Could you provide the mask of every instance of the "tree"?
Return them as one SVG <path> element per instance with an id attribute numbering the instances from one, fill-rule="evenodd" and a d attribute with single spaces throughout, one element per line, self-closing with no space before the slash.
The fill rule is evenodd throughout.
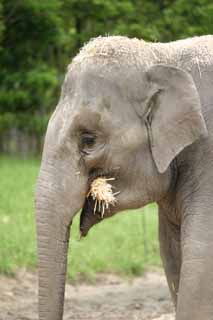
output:
<path id="1" fill-rule="evenodd" d="M 213 2 L 210 0 L 194 0 L 190 1 L 184 0 L 176 0 L 165 8 L 163 14 L 163 19 L 159 23 L 162 34 L 162 39 L 166 41 L 170 41 L 174 40 L 198 35 L 211 34 L 213 33 Z"/>
<path id="2" fill-rule="evenodd" d="M 1 68 L 0 73 L 0 112 L 36 112 L 41 109 L 46 110 L 54 101 L 54 94 L 58 84 L 57 74 L 57 70 L 54 64 L 54 51 L 58 46 L 62 45 L 63 39 L 63 22 L 60 16 L 60 1 L 56 0 L 44 0 L 40 1 L 32 0 L 15 1 L 15 5 L 13 0 L 3 0 L 3 19 L 5 28 L 3 34 L 2 45 L 3 49 L 0 53 Z"/>

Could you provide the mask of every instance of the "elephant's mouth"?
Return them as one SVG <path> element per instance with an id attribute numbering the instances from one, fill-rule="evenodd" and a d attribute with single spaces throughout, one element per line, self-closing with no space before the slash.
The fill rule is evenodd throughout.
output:
<path id="1" fill-rule="evenodd" d="M 96 224 L 103 220 L 103 216 L 108 218 L 111 214 L 111 206 L 105 207 L 103 207 L 103 203 L 100 202 L 93 198 L 91 194 L 89 194 L 89 191 L 91 187 L 92 182 L 98 178 L 109 178 L 113 177 L 113 173 L 111 172 L 105 172 L 98 170 L 92 172 L 89 177 L 88 182 L 88 190 L 83 207 L 81 212 L 80 219 L 80 235 L 84 237 L 85 236 L 86 236 L 91 227 Z"/>
<path id="2" fill-rule="evenodd" d="M 81 212 L 80 219 L 80 235 L 84 237 L 85 236 L 86 236 L 91 227 L 95 224 L 96 224 L 102 220 L 101 213 L 101 212 L 98 207 L 95 212 L 94 210 L 95 206 L 95 202 L 91 196 L 89 196 L 89 197 L 85 199 L 84 205 Z"/>

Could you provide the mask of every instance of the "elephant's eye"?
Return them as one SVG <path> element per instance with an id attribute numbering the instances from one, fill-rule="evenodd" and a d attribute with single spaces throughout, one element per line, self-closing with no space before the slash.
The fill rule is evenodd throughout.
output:
<path id="1" fill-rule="evenodd" d="M 96 140 L 96 135 L 95 137 L 94 133 L 88 132 L 83 132 L 81 133 L 80 142 L 80 148 L 82 152 L 83 150 L 83 152 L 87 150 L 92 148 L 95 144 Z"/>

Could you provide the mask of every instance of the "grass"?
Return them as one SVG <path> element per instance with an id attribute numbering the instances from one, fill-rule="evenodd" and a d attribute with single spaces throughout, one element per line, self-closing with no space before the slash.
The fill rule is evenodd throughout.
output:
<path id="1" fill-rule="evenodd" d="M 69 256 L 68 276 L 74 280 L 80 276 L 89 279 L 94 279 L 97 272 L 114 272 L 125 275 L 140 275 L 146 267 L 153 265 L 160 265 L 159 253 L 157 235 L 157 223 L 156 206 L 152 204 L 142 210 L 137 210 L 120 213 L 110 219 L 104 221 L 93 228 L 85 239 L 78 241 L 78 230 L 79 218 L 77 214 L 72 229 L 71 242 Z M 32 269 L 36 267 L 36 249 L 35 230 L 34 207 L 33 200 L 36 177 L 39 169 L 39 161 L 35 159 L 27 159 L 13 158 L 4 156 L 0 158 L 0 273 L 13 274 L 17 268 L 23 267 Z"/>

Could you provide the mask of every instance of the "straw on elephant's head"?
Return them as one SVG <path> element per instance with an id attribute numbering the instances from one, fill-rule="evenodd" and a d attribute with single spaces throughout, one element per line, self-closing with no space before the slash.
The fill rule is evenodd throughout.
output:
<path id="1" fill-rule="evenodd" d="M 105 209 L 108 209 L 110 205 L 115 205 L 116 201 L 118 200 L 114 197 L 120 192 L 113 193 L 112 186 L 109 182 L 115 180 L 115 178 L 112 178 L 100 177 L 96 179 L 91 183 L 91 184 L 89 192 L 87 195 L 87 197 L 91 196 L 95 202 L 94 211 L 94 215 L 96 212 L 97 207 L 99 212 L 101 212 L 101 217 L 103 218 L 105 211 Z"/>

